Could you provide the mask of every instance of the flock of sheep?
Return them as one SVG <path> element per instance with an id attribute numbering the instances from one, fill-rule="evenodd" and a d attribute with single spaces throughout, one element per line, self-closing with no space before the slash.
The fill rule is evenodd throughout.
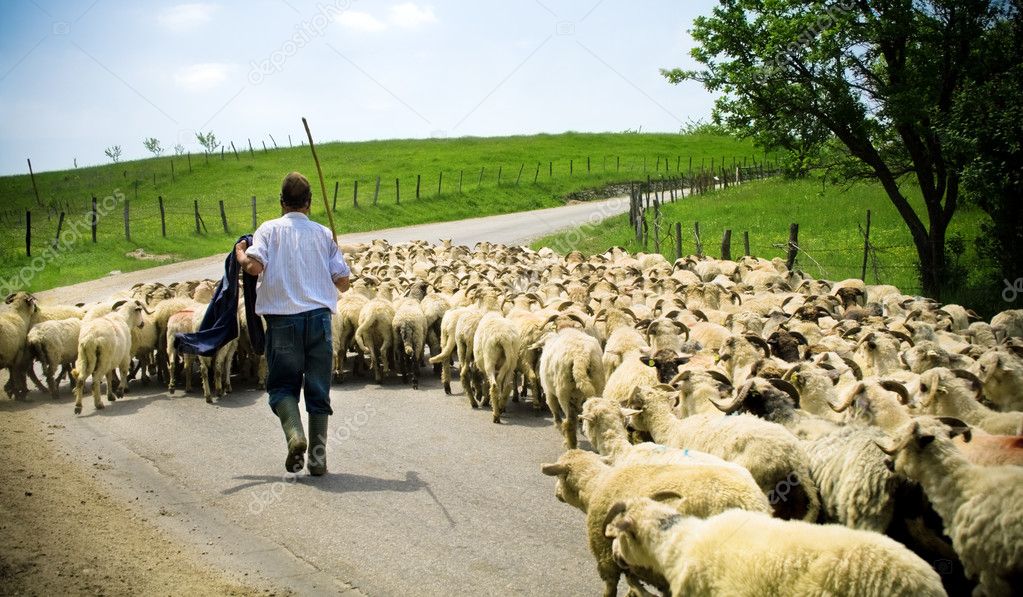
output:
<path id="1" fill-rule="evenodd" d="M 449 395 L 455 362 L 459 382 L 472 407 L 488 407 L 499 424 L 510 400 L 530 399 L 534 410 L 550 409 L 567 450 L 557 462 L 542 465 L 542 473 L 556 478 L 556 497 L 585 512 L 587 537 L 607 596 L 616 595 L 623 574 L 633 594 L 776 594 L 936 595 L 951 592 L 1010 596 L 1023 580 L 1023 311 L 1005 311 L 986 323 L 965 308 L 901 294 L 896 287 L 816 280 L 777 261 L 745 257 L 736 262 L 690 257 L 672 263 L 656 253 L 631 255 L 618 247 L 594 256 L 480 243 L 475 247 L 378 241 L 343 249 L 354 272 L 352 290 L 341 298 L 333 323 L 336 382 L 364 370 L 379 381 L 394 373 L 417 389 L 420 372 L 431 362 Z M 99 382 L 106 380 L 108 401 L 122 396 L 130 380 L 154 376 L 173 393 L 179 374 L 191 390 L 193 357 L 174 354 L 173 334 L 195 330 L 215 289 L 212 281 L 138 285 L 121 297 L 90 305 L 42 306 L 28 293 L 11 294 L 0 314 L 0 367 L 10 370 L 7 394 L 22 398 L 38 361 L 54 399 L 63 376 L 73 379 L 78 414 L 86 382 L 91 377 L 95 408 L 103 408 Z M 262 385 L 266 362 L 251 349 L 241 308 L 240 336 L 213 356 L 196 359 L 206 401 L 231 391 L 232 367 Z M 580 430 L 595 451 L 576 449 Z"/>

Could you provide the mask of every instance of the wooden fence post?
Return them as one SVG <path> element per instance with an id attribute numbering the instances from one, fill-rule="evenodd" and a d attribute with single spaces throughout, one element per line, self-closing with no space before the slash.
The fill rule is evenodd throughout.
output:
<path id="1" fill-rule="evenodd" d="M 56 249 L 58 245 L 60 235 L 62 228 L 63 222 L 65 218 L 65 213 L 62 209 L 59 214 L 58 224 L 56 233 L 51 245 L 52 249 Z"/>
<path id="2" fill-rule="evenodd" d="M 503 165 L 499 165 L 499 168 L 497 178 L 497 186 L 501 185 L 502 174 L 503 170 Z"/>
<path id="3" fill-rule="evenodd" d="M 524 167 L 524 163 L 520 164 L 520 169 L 516 178 L 515 186 L 519 186 L 520 181 L 523 171 Z"/>
<path id="4" fill-rule="evenodd" d="M 570 159 L 570 177 L 573 176 L 574 172 L 574 160 Z"/>
<path id="5" fill-rule="evenodd" d="M 696 255 L 699 257 L 703 255 L 703 247 L 702 240 L 700 236 L 698 220 L 694 224 L 694 231 L 695 239 Z"/>
<path id="6" fill-rule="evenodd" d="M 799 227 L 798 223 L 792 223 L 790 226 L 788 246 L 788 252 L 786 260 L 786 267 L 790 270 L 793 268 L 798 251 L 798 235 Z"/>
<path id="7" fill-rule="evenodd" d="M 442 193 L 443 171 L 440 171 L 439 174 L 438 183 L 437 196 L 439 197 Z"/>
<path id="8" fill-rule="evenodd" d="M 190 152 L 186 152 L 186 157 L 188 164 L 189 173 L 193 172 L 192 171 L 192 167 L 190 157 Z"/>
<path id="9" fill-rule="evenodd" d="M 97 200 L 95 196 L 93 196 L 92 199 L 90 216 L 91 232 L 92 242 L 95 243 L 97 242 L 97 231 L 98 221 L 97 204 Z"/>
<path id="10" fill-rule="evenodd" d="M 232 140 L 231 142 L 231 146 L 234 154 L 236 158 L 236 160 L 240 160 L 238 153 L 234 144 Z"/>
<path id="11" fill-rule="evenodd" d="M 587 156 L 587 174 L 590 174 L 591 170 L 591 161 L 590 156 Z"/>
<path id="12" fill-rule="evenodd" d="M 30 176 L 35 197 L 37 205 L 42 206 L 42 204 L 37 187 L 33 169 L 31 164 L 31 160 L 27 159 Z"/>
<path id="13" fill-rule="evenodd" d="M 744 255 L 748 257 L 751 253 L 750 249 L 749 232 L 745 230 L 743 234 L 744 250 Z"/>
<path id="14" fill-rule="evenodd" d="M 278 147 L 272 135 L 272 134 L 267 133 L 271 139 L 273 145 L 275 149 L 278 149 Z"/>
<path id="15" fill-rule="evenodd" d="M 862 266 L 861 276 L 861 280 L 865 282 L 868 260 L 870 244 L 869 238 L 871 226 L 871 210 L 868 209 L 866 216 L 866 225 L 864 237 L 864 246 Z"/>
<path id="16" fill-rule="evenodd" d="M 380 175 L 376 179 L 376 184 L 373 199 L 373 206 L 377 205 L 381 181 Z"/>
<path id="17" fill-rule="evenodd" d="M 339 181 L 335 181 L 334 195 L 333 196 L 332 211 L 336 211 L 336 207 L 337 199 L 339 188 Z"/>
<path id="18" fill-rule="evenodd" d="M 172 178 L 172 182 L 176 182 L 174 163 L 173 158 L 171 158 L 170 161 Z"/>
<path id="19" fill-rule="evenodd" d="M 264 153 L 267 153 L 267 148 L 265 144 L 265 141 L 261 140 L 262 145 L 263 147 Z"/>
<path id="20" fill-rule="evenodd" d="M 225 234 L 229 233 L 228 223 L 227 221 L 225 209 L 223 200 L 220 200 L 219 203 L 220 214 L 222 222 L 223 227 Z"/>
<path id="21" fill-rule="evenodd" d="M 459 176 L 458 189 L 458 193 L 461 194 L 462 193 L 462 189 L 464 173 L 464 169 L 460 171 Z"/>
<path id="22" fill-rule="evenodd" d="M 258 228 L 257 211 L 257 198 L 255 195 L 251 197 L 251 228 L 253 232 Z"/>
<path id="23" fill-rule="evenodd" d="M 420 199 L 421 174 L 417 174 L 416 183 L 415 199 Z"/>
<path id="24" fill-rule="evenodd" d="M 620 172 L 620 156 L 616 156 L 616 172 Z"/>
<path id="25" fill-rule="evenodd" d="M 732 231 L 730 229 L 726 229 L 723 236 L 721 248 L 721 260 L 731 260 L 731 250 L 730 246 L 731 240 L 731 235 Z"/>
<path id="26" fill-rule="evenodd" d="M 682 255 L 682 228 L 680 222 L 676 222 L 675 227 L 675 261 L 681 259 Z"/>
<path id="27" fill-rule="evenodd" d="M 549 178 L 552 178 L 553 176 L 553 161 L 549 161 Z"/>
<path id="28" fill-rule="evenodd" d="M 400 205 L 400 177 L 396 177 L 395 181 L 396 189 L 396 204 Z"/>
<path id="29" fill-rule="evenodd" d="M 195 222 L 196 234 L 200 234 L 200 219 L 198 205 L 198 201 L 194 199 L 194 216 Z"/>
<path id="30" fill-rule="evenodd" d="M 655 198 L 654 201 L 654 241 L 655 253 L 660 253 L 660 201 Z"/>
<path id="31" fill-rule="evenodd" d="M 353 202 L 353 207 L 358 209 L 358 183 L 359 183 L 358 179 L 354 179 Z"/>
<path id="32" fill-rule="evenodd" d="M 26 222 L 26 233 L 25 237 L 26 255 L 27 257 L 31 257 L 31 210 L 26 210 L 25 220 Z"/>
<path id="33" fill-rule="evenodd" d="M 247 138 L 248 144 L 250 151 L 250 157 L 254 157 L 254 153 L 251 142 L 251 139 Z"/>
<path id="34" fill-rule="evenodd" d="M 159 196 L 158 199 L 161 223 L 161 231 L 162 237 L 166 237 L 165 211 L 164 204 L 162 196 Z"/>
<path id="35" fill-rule="evenodd" d="M 535 171 L 533 183 L 536 184 L 536 181 L 537 182 L 541 164 L 540 162 L 537 162 L 536 171 Z"/>
<path id="36" fill-rule="evenodd" d="M 480 175 L 479 176 L 477 188 L 480 188 L 482 181 L 484 173 L 485 167 L 481 167 Z"/>
<path id="37" fill-rule="evenodd" d="M 131 242 L 130 229 L 130 221 L 129 204 L 129 200 L 125 198 L 124 203 L 123 216 L 125 237 L 127 241 Z"/>

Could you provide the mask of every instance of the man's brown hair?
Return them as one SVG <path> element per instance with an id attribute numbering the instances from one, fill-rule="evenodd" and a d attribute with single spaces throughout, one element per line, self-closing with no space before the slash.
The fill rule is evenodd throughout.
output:
<path id="1" fill-rule="evenodd" d="M 284 179 L 282 185 L 280 198 L 282 203 L 287 207 L 293 209 L 299 209 L 305 207 L 311 203 L 311 189 L 309 181 L 305 176 L 298 172 L 290 172 Z"/>

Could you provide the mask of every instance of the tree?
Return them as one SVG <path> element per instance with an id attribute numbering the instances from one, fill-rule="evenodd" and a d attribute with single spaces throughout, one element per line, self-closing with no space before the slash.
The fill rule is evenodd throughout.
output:
<path id="1" fill-rule="evenodd" d="M 143 139 L 143 144 L 147 150 L 151 152 L 155 156 L 153 157 L 158 157 L 162 154 L 164 150 L 161 146 L 160 141 L 154 137 Z"/>
<path id="2" fill-rule="evenodd" d="M 185 153 L 185 147 L 180 143 L 179 143 L 174 146 L 174 149 L 175 155 L 181 155 Z"/>
<path id="3" fill-rule="evenodd" d="M 107 147 L 104 152 L 108 158 L 109 158 L 115 163 L 119 162 L 119 160 L 122 154 L 122 148 L 118 145 Z"/>
<path id="4" fill-rule="evenodd" d="M 204 134 L 201 132 L 196 133 L 196 137 L 201 146 L 203 147 L 207 155 L 212 154 L 220 146 L 220 142 L 217 139 L 214 133 L 211 131 Z"/>
<path id="5" fill-rule="evenodd" d="M 672 84 L 694 79 L 719 95 L 714 116 L 744 134 L 784 146 L 820 144 L 829 138 L 836 139 L 835 164 L 847 176 L 877 179 L 909 229 L 919 257 L 924 292 L 939 299 L 946 270 L 945 232 L 960 202 L 966 155 L 952 150 L 948 132 L 957 111 L 978 100 L 963 93 L 973 85 L 987 85 L 993 68 L 980 51 L 1006 22 L 1018 17 L 1018 7 L 998 0 L 721 0 L 711 15 L 696 19 L 692 33 L 698 44 L 691 54 L 703 67 L 696 72 L 677 69 L 661 71 Z M 905 176 L 915 177 L 923 197 L 923 206 L 913 206 L 899 187 Z"/>

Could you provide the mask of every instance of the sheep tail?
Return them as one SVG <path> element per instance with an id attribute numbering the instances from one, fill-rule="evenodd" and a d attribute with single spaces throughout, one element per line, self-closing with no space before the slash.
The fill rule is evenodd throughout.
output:
<path id="1" fill-rule="evenodd" d="M 438 364 L 444 362 L 450 358 L 456 347 L 455 334 L 452 333 L 445 336 L 442 334 L 443 345 L 441 351 L 438 355 L 432 357 L 428 360 L 433 364 Z"/>
<path id="2" fill-rule="evenodd" d="M 581 398 L 584 400 L 597 395 L 596 389 L 591 381 L 589 373 L 589 359 L 584 356 L 573 358 L 572 369 L 572 373 L 576 386 L 581 394 Z"/>

